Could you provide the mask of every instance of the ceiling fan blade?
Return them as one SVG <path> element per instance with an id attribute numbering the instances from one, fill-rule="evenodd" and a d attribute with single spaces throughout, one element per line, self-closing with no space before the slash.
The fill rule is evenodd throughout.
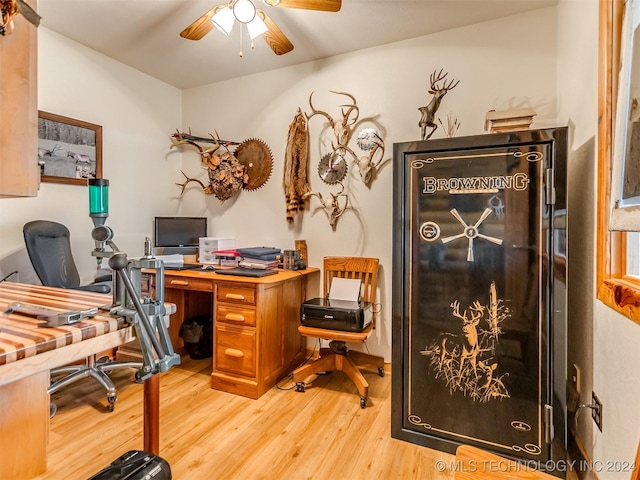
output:
<path id="1" fill-rule="evenodd" d="M 199 18 L 183 30 L 180 34 L 181 37 L 192 40 L 200 40 L 215 27 L 211 21 L 211 19 L 221 6 L 217 5 Z"/>
<path id="2" fill-rule="evenodd" d="M 26 19 L 35 26 L 38 27 L 41 19 L 41 16 L 36 13 L 34 9 L 30 6 L 23 0 L 16 0 L 16 5 L 19 11 L 24 17 Z"/>
<path id="3" fill-rule="evenodd" d="M 286 8 L 294 8 L 312 10 L 332 12 L 338 12 L 341 8 L 342 0 L 279 0 L 265 0 L 265 3 L 268 5 Z"/>
<path id="4" fill-rule="evenodd" d="M 262 9 L 257 9 L 257 13 L 267 26 L 268 30 L 262 35 L 265 41 L 274 52 L 277 55 L 283 55 L 293 50 L 294 46 L 279 28 Z"/>

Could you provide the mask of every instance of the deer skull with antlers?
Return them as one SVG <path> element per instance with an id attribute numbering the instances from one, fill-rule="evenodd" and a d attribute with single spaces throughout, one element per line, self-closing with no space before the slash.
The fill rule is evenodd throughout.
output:
<path id="1" fill-rule="evenodd" d="M 382 161 L 384 154 L 384 141 L 373 128 L 365 128 L 358 133 L 358 145 L 363 151 L 367 151 L 370 153 L 366 156 L 356 157 L 355 161 L 358 166 L 360 176 L 364 184 L 368 186 L 372 178 L 375 171 Z M 378 160 L 374 162 L 374 156 L 378 152 L 382 152 Z"/>
<path id="2" fill-rule="evenodd" d="M 336 138 L 337 146 L 332 145 L 334 151 L 344 150 L 347 146 L 352 132 L 351 128 L 357 121 L 359 117 L 359 109 L 355 97 L 349 93 L 332 91 L 330 92 L 349 97 L 353 103 L 351 104 L 340 105 L 342 118 L 336 122 L 327 112 L 315 109 L 312 103 L 312 97 L 314 92 L 310 93 L 309 104 L 312 111 L 311 115 L 306 115 L 308 120 L 315 115 L 322 115 L 327 119 Z M 352 118 L 352 112 L 355 112 L 355 116 Z"/>
<path id="3" fill-rule="evenodd" d="M 307 198 L 311 196 L 316 196 L 319 200 L 329 220 L 331 226 L 334 230 L 339 217 L 343 214 L 347 207 L 348 203 L 348 195 L 341 190 L 338 194 L 329 193 L 329 198 L 324 199 L 320 192 L 309 192 L 304 194 L 303 198 Z M 343 198 L 344 203 L 340 206 L 340 199 Z"/>

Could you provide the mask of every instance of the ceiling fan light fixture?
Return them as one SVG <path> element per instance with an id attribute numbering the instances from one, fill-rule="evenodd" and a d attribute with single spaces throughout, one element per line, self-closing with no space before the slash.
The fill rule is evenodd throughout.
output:
<path id="1" fill-rule="evenodd" d="M 268 31 L 268 28 L 264 21 L 258 16 L 256 15 L 253 20 L 246 24 L 249 35 L 252 40 L 265 33 Z"/>
<path id="2" fill-rule="evenodd" d="M 237 0 L 233 5 L 233 14 L 238 21 L 242 23 L 247 24 L 255 19 L 256 15 L 256 8 L 250 0 Z"/>
<path id="3" fill-rule="evenodd" d="M 211 22 L 226 35 L 229 35 L 233 27 L 235 20 L 234 12 L 227 5 L 218 11 L 211 19 Z"/>

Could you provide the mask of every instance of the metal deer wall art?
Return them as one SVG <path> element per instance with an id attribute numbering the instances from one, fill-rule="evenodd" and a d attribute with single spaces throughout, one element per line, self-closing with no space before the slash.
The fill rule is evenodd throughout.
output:
<path id="1" fill-rule="evenodd" d="M 438 71 L 434 71 L 430 76 L 430 88 L 429 93 L 434 95 L 428 105 L 419 108 L 421 115 L 419 123 L 421 130 L 421 136 L 423 140 L 430 138 L 437 128 L 435 121 L 435 114 L 439 107 L 443 97 L 451 90 L 459 84 L 460 80 L 456 80 L 452 79 L 447 82 L 446 78 L 448 74 L 441 69 Z M 427 135 L 427 128 L 431 129 Z M 438 85 L 439 82 L 444 82 L 440 85 Z"/>

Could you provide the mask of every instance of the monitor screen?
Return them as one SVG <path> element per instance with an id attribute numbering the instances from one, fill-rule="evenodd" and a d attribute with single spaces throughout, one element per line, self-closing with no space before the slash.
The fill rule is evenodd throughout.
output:
<path id="1" fill-rule="evenodd" d="M 207 217 L 155 217 L 154 228 L 154 243 L 156 247 L 191 247 L 199 245 L 199 238 L 207 236 Z"/>

